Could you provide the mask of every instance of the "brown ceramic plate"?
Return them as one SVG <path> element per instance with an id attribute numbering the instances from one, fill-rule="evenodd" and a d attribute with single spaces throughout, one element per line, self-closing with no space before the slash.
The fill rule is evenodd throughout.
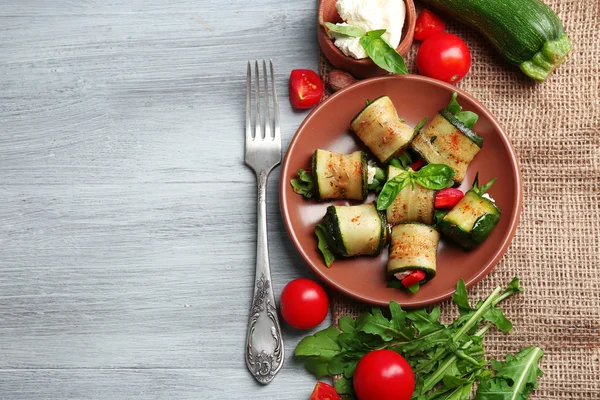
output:
<path id="1" fill-rule="evenodd" d="M 315 273 L 331 286 L 352 297 L 372 304 L 386 305 L 393 299 L 405 307 L 423 306 L 439 302 L 451 296 L 459 279 L 464 279 L 468 288 L 482 279 L 498 263 L 509 246 L 518 224 L 522 200 L 522 184 L 517 158 L 508 138 L 496 118 L 476 99 L 452 85 L 416 75 L 405 75 L 374 78 L 362 81 L 337 92 L 312 111 L 300 126 L 291 142 L 283 164 L 280 191 L 281 210 L 287 230 L 298 251 Z M 388 250 L 378 257 L 339 258 L 327 269 L 317 246 L 313 228 L 324 215 L 328 204 L 351 204 L 347 201 L 325 202 L 310 201 L 293 192 L 289 182 L 299 168 L 309 168 L 312 153 L 318 148 L 345 153 L 364 148 L 349 128 L 350 121 L 365 106 L 365 100 L 387 95 L 391 98 L 400 116 L 413 127 L 426 115 L 431 120 L 439 110 L 447 105 L 453 91 L 457 91 L 462 108 L 476 112 L 481 117 L 473 129 L 484 138 L 484 146 L 469 167 L 467 175 L 460 189 L 464 191 L 469 189 L 477 170 L 482 183 L 496 176 L 498 180 L 488 192 L 502 210 L 502 216 L 496 228 L 484 243 L 474 250 L 467 252 L 446 241 L 440 243 L 437 258 L 437 277 L 421 287 L 418 293 L 414 294 L 386 287 L 385 272 Z"/>

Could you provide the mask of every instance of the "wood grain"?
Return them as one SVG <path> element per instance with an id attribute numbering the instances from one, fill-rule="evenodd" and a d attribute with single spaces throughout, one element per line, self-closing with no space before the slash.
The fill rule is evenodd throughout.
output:
<path id="1" fill-rule="evenodd" d="M 243 139 L 246 59 L 273 58 L 280 97 L 284 149 L 305 114 L 292 111 L 287 101 L 287 77 L 291 68 L 316 68 L 317 43 L 314 36 L 316 5 L 315 1 L 281 2 L 262 0 L 253 2 L 165 1 L 93 1 L 23 2 L 0 5 L 0 200 L 0 391 L 2 399 L 209 399 L 258 397 L 288 399 L 308 398 L 315 380 L 291 359 L 294 346 L 304 333 L 285 328 L 286 364 L 279 376 L 267 388 L 257 385 L 244 367 L 243 349 L 252 289 L 255 240 L 255 186 L 253 174 L 243 164 Z M 286 282 L 298 276 L 311 276 L 288 239 L 278 210 L 278 168 L 269 181 L 268 212 L 273 279 L 277 296 Z"/>

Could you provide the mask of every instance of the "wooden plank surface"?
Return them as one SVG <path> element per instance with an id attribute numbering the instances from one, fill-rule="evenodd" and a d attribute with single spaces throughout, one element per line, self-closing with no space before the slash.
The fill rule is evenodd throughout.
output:
<path id="1" fill-rule="evenodd" d="M 2 399 L 190 399 L 255 398 L 303 399 L 309 396 L 315 381 L 290 355 L 303 333 L 285 328 L 286 366 L 272 384 L 259 387 L 245 369 L 243 349 L 254 275 L 256 199 L 253 173 L 243 165 L 244 96 L 246 59 L 273 58 L 280 97 L 284 149 L 306 113 L 293 113 L 287 101 L 287 77 L 291 68 L 317 68 L 316 5 L 315 1 L 277 2 L 270 0 L 221 2 L 199 1 L 26 1 L 0 3 L 0 232 L 0 391 Z M 289 279 L 310 275 L 288 239 L 279 214 L 277 169 L 269 181 L 268 208 L 273 279 L 277 294 Z"/>

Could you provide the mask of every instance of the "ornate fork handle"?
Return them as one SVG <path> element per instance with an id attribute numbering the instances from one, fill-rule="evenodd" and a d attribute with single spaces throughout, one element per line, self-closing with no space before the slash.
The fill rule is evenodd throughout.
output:
<path id="1" fill-rule="evenodd" d="M 256 275 L 253 299 L 248 327 L 246 343 L 246 363 L 249 369 L 258 382 L 265 384 L 270 382 L 283 365 L 284 351 L 280 325 L 278 319 L 276 307 L 272 288 L 269 262 L 266 211 L 266 184 L 269 171 L 264 170 L 257 174 L 258 186 L 258 205 L 257 214 L 258 218 L 257 237 L 257 252 Z"/>

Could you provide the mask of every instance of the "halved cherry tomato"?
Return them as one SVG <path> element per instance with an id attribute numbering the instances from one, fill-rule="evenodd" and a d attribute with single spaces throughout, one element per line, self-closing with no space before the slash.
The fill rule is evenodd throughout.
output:
<path id="1" fill-rule="evenodd" d="M 442 19 L 435 14 L 425 8 L 418 16 L 416 20 L 415 28 L 414 33 L 414 39 L 419 40 L 425 40 L 438 33 L 445 31 L 446 26 Z"/>
<path id="2" fill-rule="evenodd" d="M 288 283 L 284 288 L 281 294 L 280 301 L 280 309 L 283 319 L 291 326 L 297 329 L 310 329 L 320 324 L 327 317 L 329 306 L 328 298 L 324 289 L 317 283 L 311 280 L 304 278 L 298 278 Z"/>
<path id="3" fill-rule="evenodd" d="M 451 209 L 464 197 L 464 193 L 458 189 L 452 188 L 448 188 L 440 190 L 436 193 L 435 204 L 435 208 L 442 209 Z"/>
<path id="4" fill-rule="evenodd" d="M 471 56 L 468 48 L 464 41 L 457 36 L 449 33 L 439 33 L 425 40 L 421 45 L 417 54 L 417 65 L 419 72 L 423 75 L 443 81 L 451 83 L 455 83 L 462 79 L 469 71 L 471 64 Z"/>
<path id="5" fill-rule="evenodd" d="M 311 70 L 303 69 L 296 69 L 291 71 L 290 78 L 289 96 L 292 107 L 299 109 L 309 108 L 318 103 L 322 96 L 324 91 L 323 82 L 317 73 Z"/>
<path id="6" fill-rule="evenodd" d="M 416 171 L 422 167 L 425 163 L 425 162 L 421 157 L 411 164 L 410 168 L 414 171 Z"/>
<path id="7" fill-rule="evenodd" d="M 326 383 L 322 382 L 317 382 L 313 391 L 311 395 L 310 400 L 340 400 L 340 397 L 334 388 L 330 385 Z"/>
<path id="8" fill-rule="evenodd" d="M 401 281 L 402 285 L 407 288 L 423 280 L 426 276 L 425 272 L 421 271 L 422 270 L 417 270 L 412 273 L 405 278 Z"/>
<path id="9" fill-rule="evenodd" d="M 353 378 L 353 385 L 357 396 L 359 400 L 410 400 L 414 391 L 415 383 L 414 374 L 408 362 L 399 354 L 390 350 L 375 350 L 365 355 L 358 363 L 355 370 Z"/>

